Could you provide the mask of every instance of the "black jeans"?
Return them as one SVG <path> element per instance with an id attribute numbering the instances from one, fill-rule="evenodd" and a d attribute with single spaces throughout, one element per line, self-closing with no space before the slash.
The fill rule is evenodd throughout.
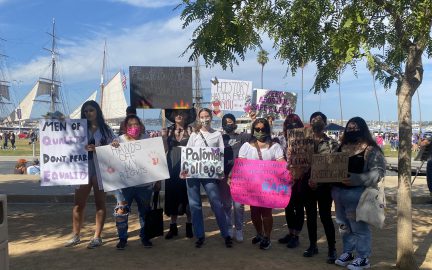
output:
<path id="1" fill-rule="evenodd" d="M 292 189 L 292 193 L 289 204 L 285 209 L 285 216 L 288 228 L 291 230 L 295 230 L 299 232 L 301 231 L 304 223 L 304 211 L 303 198 L 302 200 L 303 195 L 301 191 L 300 180 L 293 185 Z"/>
<path id="2" fill-rule="evenodd" d="M 332 201 L 331 190 L 331 186 L 328 184 L 323 184 L 318 186 L 316 190 L 309 189 L 305 192 L 304 205 L 306 210 L 307 220 L 308 235 L 309 237 L 310 245 L 316 245 L 317 241 L 317 204 L 318 202 L 319 215 L 324 228 L 328 244 L 329 249 L 335 249 L 335 229 L 331 214 Z"/>

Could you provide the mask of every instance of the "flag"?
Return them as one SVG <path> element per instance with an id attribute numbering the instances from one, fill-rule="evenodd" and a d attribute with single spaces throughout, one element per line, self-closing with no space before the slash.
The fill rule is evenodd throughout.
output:
<path id="1" fill-rule="evenodd" d="M 127 88 L 127 79 L 124 71 L 123 70 L 121 79 L 123 90 L 126 90 Z"/>

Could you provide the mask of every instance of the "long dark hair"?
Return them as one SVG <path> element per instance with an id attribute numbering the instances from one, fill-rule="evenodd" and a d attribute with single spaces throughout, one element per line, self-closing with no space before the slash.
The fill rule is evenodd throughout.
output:
<path id="1" fill-rule="evenodd" d="M 250 143 L 254 143 L 258 140 L 254 137 L 255 129 L 255 127 L 260 123 L 262 123 L 264 125 L 263 132 L 267 134 L 265 142 L 270 143 L 272 142 L 271 133 L 271 128 L 269 122 L 264 118 L 258 118 L 253 122 L 251 130 L 251 136 L 249 142 Z"/>
<path id="2" fill-rule="evenodd" d="M 287 133 L 289 129 L 299 128 L 303 128 L 304 126 L 304 125 L 300 118 L 297 114 L 288 114 L 286 118 L 283 125 L 283 133 L 285 138 L 287 139 Z"/>
<path id="3" fill-rule="evenodd" d="M 141 128 L 142 128 L 141 133 L 142 135 L 145 131 L 145 127 L 140 118 L 136 115 L 130 114 L 131 115 L 127 115 L 123 121 L 121 127 L 122 133 L 125 134 L 127 133 L 127 124 L 130 119 L 136 119 L 138 122 Z"/>
<path id="4" fill-rule="evenodd" d="M 361 140 L 365 142 L 369 145 L 378 148 L 382 153 L 382 149 L 381 149 L 373 138 L 365 120 L 363 118 L 359 117 L 353 117 L 348 121 L 344 130 L 344 134 L 347 132 L 347 128 L 349 123 L 356 123 L 358 128 L 359 128 Z M 341 146 L 342 146 L 348 143 L 345 136 L 343 135 L 341 141 Z"/>
<path id="5" fill-rule="evenodd" d="M 107 144 L 108 138 L 112 138 L 113 134 L 111 130 L 107 124 L 106 123 L 101 109 L 99 105 L 96 101 L 90 100 L 84 103 L 81 108 L 81 119 L 86 119 L 85 115 L 84 110 L 87 106 L 89 106 L 93 107 L 96 111 L 96 121 L 102 135 L 102 139 L 101 144 L 103 145 Z M 89 128 L 90 126 L 90 122 L 88 120 L 87 124 Z"/>

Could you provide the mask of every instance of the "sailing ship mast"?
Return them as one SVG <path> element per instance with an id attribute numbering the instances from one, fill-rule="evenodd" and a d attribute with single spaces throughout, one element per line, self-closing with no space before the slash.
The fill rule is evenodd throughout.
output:
<path id="1" fill-rule="evenodd" d="M 105 42 L 103 56 L 103 60 L 101 74 L 100 91 L 101 89 L 100 101 L 100 105 L 101 109 L 103 108 L 103 104 L 104 90 L 105 87 L 104 82 L 104 76 L 106 64 L 106 39 Z"/>
<path id="2" fill-rule="evenodd" d="M 9 112 L 8 107 L 11 104 L 10 99 L 10 94 L 9 90 L 10 86 L 10 82 L 8 81 L 7 80 L 6 75 L 3 69 L 3 61 L 1 61 L 2 58 L 7 58 L 7 55 L 2 54 L 0 53 L 0 73 L 1 71 L 0 78 L 0 115 L 6 117 Z M 0 37 L 0 41 L 6 41 L 5 39 L 1 38 Z"/>
<path id="3" fill-rule="evenodd" d="M 52 60 L 51 69 L 51 79 L 50 98 L 50 112 L 54 112 L 55 110 L 55 101 L 56 97 L 55 84 L 54 85 L 55 79 L 55 73 L 56 61 L 55 56 L 56 58 L 55 45 L 56 40 L 55 31 L 55 19 L 53 18 L 52 34 L 48 33 L 48 34 L 52 36 L 52 44 L 51 49 L 48 49 L 44 48 L 48 51 L 51 52 L 51 62 Z"/>

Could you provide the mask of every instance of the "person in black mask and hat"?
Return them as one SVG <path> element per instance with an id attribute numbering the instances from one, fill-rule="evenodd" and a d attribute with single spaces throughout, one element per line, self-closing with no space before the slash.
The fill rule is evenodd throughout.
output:
<path id="1" fill-rule="evenodd" d="M 165 237 L 166 239 L 170 239 L 178 235 L 177 220 L 177 216 L 186 214 L 187 218 L 186 229 L 186 235 L 189 239 L 193 237 L 193 233 L 186 185 L 186 181 L 179 178 L 180 172 L 181 146 L 186 146 L 190 136 L 189 125 L 195 121 L 196 115 L 195 109 L 166 109 L 165 112 L 166 118 L 174 124 L 168 128 L 167 132 L 163 135 L 167 145 L 167 160 L 171 178 L 165 181 L 165 214 L 171 218 L 170 228 Z"/>
<path id="2" fill-rule="evenodd" d="M 235 131 L 237 128 L 235 115 L 231 114 L 226 114 L 222 117 L 223 139 L 225 148 L 224 151 L 224 167 L 225 179 L 221 180 L 219 183 L 221 198 L 225 215 L 226 215 L 228 230 L 231 238 L 235 238 L 239 242 L 243 242 L 243 227 L 244 205 L 233 201 L 231 195 L 229 186 L 227 182 L 228 177 L 234 165 L 234 160 L 238 157 L 240 148 L 245 142 L 249 141 L 249 135 L 236 133 Z M 234 208 L 234 227 L 233 229 L 232 216 L 232 208 Z"/>

